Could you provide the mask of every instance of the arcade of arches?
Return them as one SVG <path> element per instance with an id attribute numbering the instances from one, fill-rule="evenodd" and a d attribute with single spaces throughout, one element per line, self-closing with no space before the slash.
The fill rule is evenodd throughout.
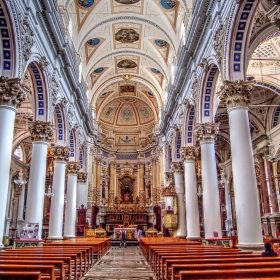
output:
<path id="1" fill-rule="evenodd" d="M 36 225 L 30 236 L 55 240 L 83 235 L 86 227 L 106 229 L 107 236 L 114 237 L 114 228 L 121 226 L 150 230 L 165 235 L 191 239 L 210 238 L 237 235 L 239 248 L 259 248 L 263 246 L 263 236 L 277 237 L 280 230 L 280 163 L 280 64 L 280 2 L 268 0 L 212 1 L 204 0 L 49 0 L 0 0 L 0 191 L 0 247 L 4 247 L 12 237 L 24 235 L 23 225 Z"/>

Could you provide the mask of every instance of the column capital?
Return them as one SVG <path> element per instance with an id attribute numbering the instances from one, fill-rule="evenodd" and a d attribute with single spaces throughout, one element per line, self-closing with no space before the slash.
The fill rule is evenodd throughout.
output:
<path id="1" fill-rule="evenodd" d="M 116 168 L 116 161 L 115 160 L 112 160 L 109 162 L 110 168 Z"/>
<path id="2" fill-rule="evenodd" d="M 77 172 L 78 177 L 77 181 L 78 183 L 82 183 L 85 184 L 87 180 L 88 173 L 84 172 Z"/>
<path id="3" fill-rule="evenodd" d="M 0 105 L 4 105 L 9 106 L 16 108 L 18 108 L 21 104 L 21 102 L 25 99 L 27 95 L 27 91 L 20 82 L 19 78 L 8 79 L 10 78 L 2 76 L 0 78 Z"/>
<path id="4" fill-rule="evenodd" d="M 247 81 L 240 80 L 236 81 L 225 81 L 223 86 L 221 86 L 221 91 L 217 93 L 217 94 L 221 100 L 221 101 L 225 102 L 226 105 L 228 110 L 235 107 L 247 107 L 250 103 L 250 96 L 252 91 L 254 87 L 252 81 Z"/>
<path id="5" fill-rule="evenodd" d="M 65 146 L 56 146 L 51 148 L 51 154 L 53 157 L 55 161 L 62 161 L 67 162 L 69 160 L 70 152 L 70 148 Z"/>
<path id="6" fill-rule="evenodd" d="M 80 169 L 81 169 L 81 165 L 80 162 L 77 162 L 72 161 L 68 162 L 66 167 L 66 171 L 68 175 L 71 174 L 77 174 Z"/>
<path id="7" fill-rule="evenodd" d="M 139 160 L 139 163 L 138 161 L 139 168 L 144 168 L 145 165 L 145 161 L 143 160 Z"/>
<path id="8" fill-rule="evenodd" d="M 216 139 L 216 137 L 219 132 L 219 123 L 211 123 L 207 122 L 209 123 L 205 123 L 197 124 L 197 125 L 194 131 L 195 135 L 200 141 L 200 143 L 214 143 Z"/>
<path id="9" fill-rule="evenodd" d="M 31 136 L 31 140 L 34 141 L 39 141 L 48 142 L 52 140 L 54 135 L 54 127 L 52 123 L 50 122 L 37 121 L 33 122 L 30 122 L 29 121 L 28 126 Z"/>
<path id="10" fill-rule="evenodd" d="M 174 174 L 183 174 L 184 172 L 184 168 L 182 162 L 172 162 L 171 164 L 171 168 Z"/>
<path id="11" fill-rule="evenodd" d="M 183 147 L 180 149 L 180 153 L 181 157 L 185 162 L 190 161 L 195 161 L 197 157 L 198 150 L 197 147 L 191 146 L 186 146 L 188 147 Z"/>

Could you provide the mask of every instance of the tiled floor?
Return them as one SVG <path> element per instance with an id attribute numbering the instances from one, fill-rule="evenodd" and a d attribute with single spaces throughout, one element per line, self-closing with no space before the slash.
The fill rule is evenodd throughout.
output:
<path id="1" fill-rule="evenodd" d="M 93 266 L 85 276 L 82 280 L 99 280 L 103 279 L 110 280 L 126 280 L 130 279 L 143 280 L 154 280 L 156 279 L 150 267 L 146 261 L 141 251 L 138 247 L 130 246 L 125 248 L 113 247 Z"/>

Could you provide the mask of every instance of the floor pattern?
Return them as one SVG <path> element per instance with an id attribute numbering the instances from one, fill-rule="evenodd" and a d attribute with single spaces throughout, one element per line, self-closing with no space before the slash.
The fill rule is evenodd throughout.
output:
<path id="1" fill-rule="evenodd" d="M 113 247 L 88 271 L 82 279 L 85 280 L 130 280 L 154 280 L 156 279 L 150 267 L 144 257 L 141 251 L 138 247 L 130 246 L 125 248 Z"/>

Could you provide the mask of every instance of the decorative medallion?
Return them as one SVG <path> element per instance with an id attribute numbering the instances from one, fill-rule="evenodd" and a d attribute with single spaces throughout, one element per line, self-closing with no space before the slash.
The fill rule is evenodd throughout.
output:
<path id="1" fill-rule="evenodd" d="M 120 4 L 128 5 L 137 3 L 141 0 L 116 0 L 114 1 Z"/>
<path id="2" fill-rule="evenodd" d="M 99 44 L 100 43 L 100 39 L 96 38 L 92 38 L 94 39 L 89 39 L 87 42 L 87 44 L 91 46 L 95 46 Z"/>
<path id="3" fill-rule="evenodd" d="M 131 29 L 120 29 L 115 35 L 115 39 L 120 42 L 123 43 L 133 43 L 139 40 L 139 35 L 135 30 Z"/>
<path id="4" fill-rule="evenodd" d="M 94 4 L 94 0 L 78 0 L 78 5 L 84 8 L 88 8 L 92 6 Z"/>
<path id="5" fill-rule="evenodd" d="M 123 119 L 127 121 L 131 119 L 133 116 L 133 111 L 129 108 L 123 108 L 120 115 Z"/>
<path id="6" fill-rule="evenodd" d="M 156 40 L 154 41 L 157 46 L 162 47 L 166 46 L 167 44 L 167 42 L 163 40 L 157 39 L 159 40 Z"/>
<path id="7" fill-rule="evenodd" d="M 100 73 L 103 72 L 104 68 L 102 67 L 99 68 L 93 71 L 96 73 Z"/>
<path id="8" fill-rule="evenodd" d="M 142 106 L 139 106 L 138 108 L 140 113 L 143 117 L 148 118 L 149 116 L 149 111 L 146 107 Z"/>
<path id="9" fill-rule="evenodd" d="M 168 9 L 173 9 L 176 5 L 176 1 L 170 0 L 161 0 L 160 2 L 162 7 L 165 9 L 170 10 Z"/>
<path id="10" fill-rule="evenodd" d="M 120 93 L 127 93 L 125 92 L 134 93 L 135 91 L 135 86 L 127 85 L 123 85 L 125 86 L 120 86 Z"/>
<path id="11" fill-rule="evenodd" d="M 155 74 L 159 74 L 162 73 L 158 70 L 154 68 L 151 68 L 151 71 Z"/>
<path id="12" fill-rule="evenodd" d="M 132 61 L 134 60 L 124 59 L 126 60 L 120 60 L 122 61 L 118 62 L 117 66 L 120 68 L 128 68 L 126 69 L 132 68 L 136 68 L 137 66 L 136 62 Z"/>

